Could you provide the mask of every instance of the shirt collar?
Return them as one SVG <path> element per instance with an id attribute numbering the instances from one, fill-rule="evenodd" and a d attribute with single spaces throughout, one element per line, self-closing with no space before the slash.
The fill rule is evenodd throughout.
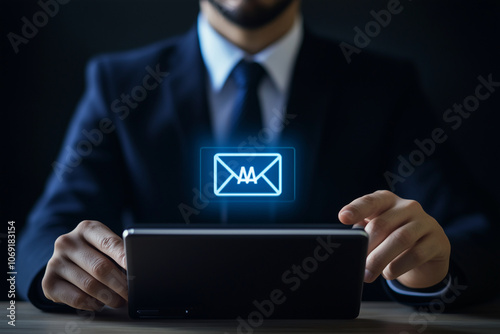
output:
<path id="1" fill-rule="evenodd" d="M 201 53 L 210 78 L 212 89 L 217 92 L 221 90 L 235 65 L 242 59 L 252 60 L 261 64 L 265 69 L 278 90 L 283 94 L 287 92 L 295 60 L 301 45 L 303 36 L 302 16 L 298 16 L 289 32 L 277 41 L 260 52 L 254 55 L 250 55 L 228 41 L 222 36 L 211 26 L 201 12 L 198 17 L 198 31 Z"/>

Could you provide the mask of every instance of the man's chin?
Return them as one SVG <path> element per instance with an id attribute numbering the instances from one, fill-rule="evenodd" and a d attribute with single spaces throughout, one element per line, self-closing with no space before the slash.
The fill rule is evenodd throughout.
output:
<path id="1" fill-rule="evenodd" d="M 295 0 L 279 0 L 273 5 L 262 5 L 258 0 L 245 0 L 241 1 L 239 6 L 235 6 L 234 2 L 223 0 L 207 0 L 211 5 L 229 21 L 245 29 L 254 30 L 265 26 L 272 22 L 282 14 Z M 227 2 L 231 3 L 230 5 L 225 3 Z"/>

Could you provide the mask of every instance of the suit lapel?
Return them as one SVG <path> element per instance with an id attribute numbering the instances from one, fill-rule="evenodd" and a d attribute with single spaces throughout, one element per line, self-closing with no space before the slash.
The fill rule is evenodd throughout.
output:
<path id="1" fill-rule="evenodd" d="M 283 133 L 286 139 L 288 135 L 304 134 L 312 144 L 322 133 L 321 129 L 326 128 L 330 130 L 333 124 L 325 124 L 321 121 L 330 120 L 336 116 L 332 106 L 342 99 L 341 92 L 341 85 L 347 73 L 345 63 L 340 59 L 332 59 L 332 54 L 337 56 L 339 52 L 332 52 L 324 48 L 331 48 L 334 43 L 321 41 L 306 29 L 302 46 L 297 59 L 294 71 L 287 108 L 287 114 L 296 116 L 296 122 L 290 121 L 290 126 L 285 126 Z M 311 138 L 312 133 L 316 134 Z"/>
<path id="2" fill-rule="evenodd" d="M 324 143 L 334 140 L 339 140 L 336 136 L 336 130 L 340 125 L 342 116 L 337 111 L 341 101 L 342 83 L 347 72 L 344 60 L 330 57 L 339 53 L 326 48 L 332 48 L 333 43 L 323 41 L 313 35 L 306 29 L 303 42 L 296 63 L 287 106 L 287 118 L 289 125 L 285 124 L 280 145 L 289 145 L 295 147 L 296 151 L 297 185 L 296 191 L 297 197 L 296 203 L 307 203 L 307 198 L 311 197 L 316 173 L 318 165 L 325 163 L 331 163 L 325 155 L 325 150 L 321 148 Z"/>
<path id="3" fill-rule="evenodd" d="M 170 118 L 169 123 L 173 126 L 169 129 L 174 132 L 175 140 L 169 140 L 163 144 L 169 152 L 176 152 L 175 156 L 171 154 L 165 162 L 176 166 L 178 172 L 170 187 L 170 191 L 176 192 L 180 202 L 196 211 L 197 209 L 193 207 L 193 189 L 199 188 L 199 149 L 203 146 L 202 141 L 211 137 L 211 126 L 207 102 L 206 83 L 206 72 L 199 47 L 196 24 L 187 33 L 176 41 L 176 47 L 166 51 L 171 53 L 165 55 L 164 59 L 168 62 L 169 74 L 166 81 L 164 96 L 165 102 L 165 113 Z M 189 218 L 196 220 L 197 215 L 193 215 Z M 178 186 L 173 187 L 174 183 Z"/>
<path id="4" fill-rule="evenodd" d="M 214 146 L 211 118 L 209 110 L 207 91 L 207 74 L 200 50 L 196 24 L 180 41 L 171 60 L 171 72 L 169 77 L 168 92 L 177 122 L 178 136 L 181 148 L 179 148 L 181 165 L 181 186 L 179 190 L 182 194 L 183 202 L 199 213 L 190 216 L 192 223 L 217 223 L 220 219 L 218 205 L 200 202 L 200 194 L 203 194 L 203 186 L 200 190 L 200 160 L 200 148 Z"/>
<path id="5" fill-rule="evenodd" d="M 196 25 L 180 40 L 179 45 L 172 58 L 171 63 L 176 65 L 171 69 L 170 82 L 169 88 L 171 92 L 170 96 L 178 119 L 182 137 L 191 140 L 198 138 L 205 137 L 210 138 L 212 133 L 207 99 L 206 86 L 206 71 L 200 51 Z"/>

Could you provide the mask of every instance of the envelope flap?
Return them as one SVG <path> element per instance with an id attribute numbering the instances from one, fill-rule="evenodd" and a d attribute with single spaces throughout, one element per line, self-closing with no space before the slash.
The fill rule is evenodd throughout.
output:
<path id="1" fill-rule="evenodd" d="M 267 153 L 259 155 L 255 154 L 227 154 L 223 153 L 215 156 L 216 161 L 226 168 L 231 175 L 238 178 L 242 172 L 249 172 L 252 168 L 257 179 L 261 178 L 268 171 L 281 159 L 281 155 L 277 154 L 267 154 Z"/>

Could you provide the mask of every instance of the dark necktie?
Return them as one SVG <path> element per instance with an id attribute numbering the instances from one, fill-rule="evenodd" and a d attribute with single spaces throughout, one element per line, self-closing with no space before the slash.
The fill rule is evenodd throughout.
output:
<path id="1" fill-rule="evenodd" d="M 261 113 L 261 109 L 258 94 L 258 87 L 265 73 L 264 67 L 257 63 L 243 60 L 236 65 L 231 74 L 238 88 L 238 90 L 233 113 L 231 137 L 238 140 L 245 140 L 250 136 L 256 136 L 263 126 Z"/>
<path id="2" fill-rule="evenodd" d="M 233 119 L 231 135 L 232 142 L 238 145 L 242 142 L 247 140 L 249 136 L 257 136 L 263 127 L 260 102 L 258 96 L 258 87 L 266 72 L 260 64 L 253 62 L 242 60 L 234 68 L 231 75 L 237 86 L 238 90 L 235 104 L 233 112 Z M 231 223 L 250 225 L 262 223 L 268 223 L 270 220 L 270 204 L 263 202 L 254 203 L 248 202 L 227 202 L 225 209 L 221 220 Z"/>

